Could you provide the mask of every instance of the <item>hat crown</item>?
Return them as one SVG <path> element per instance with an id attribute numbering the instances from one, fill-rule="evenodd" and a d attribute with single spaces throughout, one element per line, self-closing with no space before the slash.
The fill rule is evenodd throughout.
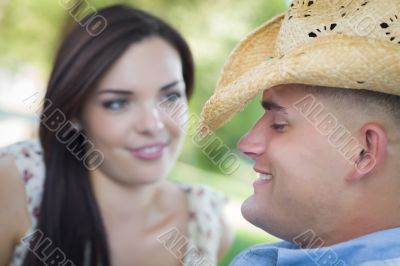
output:
<path id="1" fill-rule="evenodd" d="M 282 23 L 276 45 L 278 55 L 284 54 L 300 45 L 311 42 L 320 37 L 339 34 L 383 40 L 395 44 L 400 45 L 400 0 L 308 0 L 304 1 L 300 0 L 295 0 L 291 5 Z"/>

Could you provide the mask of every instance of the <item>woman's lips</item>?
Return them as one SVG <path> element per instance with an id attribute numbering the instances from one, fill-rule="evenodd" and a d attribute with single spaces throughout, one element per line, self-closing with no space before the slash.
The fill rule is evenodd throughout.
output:
<path id="1" fill-rule="evenodd" d="M 155 144 L 150 144 L 142 146 L 138 148 L 132 149 L 130 149 L 131 154 L 135 157 L 141 160 L 150 161 L 156 160 L 162 157 L 164 153 L 165 147 L 166 147 L 168 143 L 153 143 Z"/>

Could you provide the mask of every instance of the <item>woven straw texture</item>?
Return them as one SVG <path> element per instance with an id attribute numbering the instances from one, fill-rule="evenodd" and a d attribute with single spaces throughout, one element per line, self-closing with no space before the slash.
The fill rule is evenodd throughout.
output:
<path id="1" fill-rule="evenodd" d="M 400 95 L 400 0 L 315 0 L 313 1 L 294 1 L 287 12 L 268 21 L 244 38 L 232 52 L 225 64 L 213 95 L 204 105 L 201 115 L 201 129 L 204 135 L 219 128 L 240 111 L 261 92 L 276 85 L 294 83 L 356 89 L 365 89 L 392 94 Z"/>

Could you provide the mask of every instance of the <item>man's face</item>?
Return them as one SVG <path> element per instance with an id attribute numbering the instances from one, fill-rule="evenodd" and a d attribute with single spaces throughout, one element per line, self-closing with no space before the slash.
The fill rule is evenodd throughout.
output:
<path id="1" fill-rule="evenodd" d="M 264 114 L 247 134 L 239 141 L 238 149 L 253 160 L 255 173 L 272 174 L 272 180 L 257 179 L 254 183 L 254 193 L 242 204 L 242 215 L 251 223 L 276 236 L 289 241 L 309 229 L 322 236 L 332 233 L 340 224 L 341 214 L 345 213 L 351 207 L 348 200 L 351 196 L 345 177 L 353 166 L 330 143 L 327 136 L 322 135 L 313 123 L 309 122 L 305 116 L 295 108 L 294 104 L 307 95 L 300 85 L 281 85 L 265 91 L 263 95 L 263 105 L 266 110 Z"/>

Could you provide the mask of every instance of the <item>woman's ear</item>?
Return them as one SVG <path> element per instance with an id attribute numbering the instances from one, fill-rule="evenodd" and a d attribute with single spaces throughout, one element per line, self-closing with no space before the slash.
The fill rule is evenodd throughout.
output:
<path id="1" fill-rule="evenodd" d="M 361 179 L 366 176 L 370 175 L 376 168 L 384 162 L 386 156 L 386 152 L 387 148 L 388 138 L 387 134 L 382 126 L 376 123 L 366 123 L 361 129 L 361 142 L 365 148 L 360 152 L 359 156 L 355 160 L 354 165 L 354 169 L 347 179 L 349 181 L 356 181 Z"/>

